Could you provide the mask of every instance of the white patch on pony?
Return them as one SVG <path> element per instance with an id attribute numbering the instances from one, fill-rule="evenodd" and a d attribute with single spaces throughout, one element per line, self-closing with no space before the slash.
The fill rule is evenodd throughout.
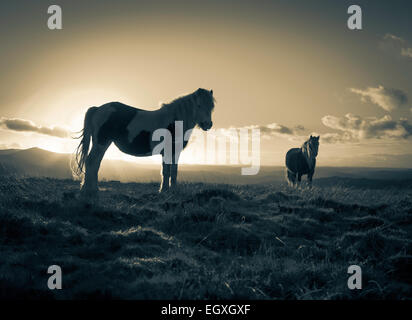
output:
<path id="1" fill-rule="evenodd" d="M 94 114 L 91 121 L 92 123 L 92 128 L 93 136 L 96 136 L 98 131 L 103 124 L 108 120 L 110 116 L 115 110 L 114 108 L 109 105 L 111 104 L 109 104 L 99 107 L 98 111 L 100 111 Z"/>

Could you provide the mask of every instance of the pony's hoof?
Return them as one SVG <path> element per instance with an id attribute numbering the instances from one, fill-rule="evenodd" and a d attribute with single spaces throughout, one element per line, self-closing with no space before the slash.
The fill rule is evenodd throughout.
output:
<path id="1" fill-rule="evenodd" d="M 163 187 L 159 189 L 159 193 L 166 193 L 170 190 L 169 187 Z"/>
<path id="2" fill-rule="evenodd" d="M 98 191 L 96 190 L 86 190 L 82 189 L 80 192 L 79 200 L 84 203 L 87 204 L 91 205 L 95 203 L 98 199 Z"/>
<path id="3" fill-rule="evenodd" d="M 98 190 L 87 189 L 83 189 L 80 191 L 81 197 L 96 197 L 98 193 Z"/>
<path id="4" fill-rule="evenodd" d="M 178 190 L 178 184 L 171 184 L 169 188 L 169 190 L 174 192 L 174 191 Z"/>

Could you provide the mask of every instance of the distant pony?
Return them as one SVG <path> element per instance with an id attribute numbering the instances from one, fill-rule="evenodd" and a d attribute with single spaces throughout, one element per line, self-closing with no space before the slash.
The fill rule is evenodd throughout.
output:
<path id="1" fill-rule="evenodd" d="M 206 131 L 212 127 L 211 115 L 214 108 L 215 100 L 213 96 L 213 91 L 200 88 L 194 92 L 178 98 L 167 104 L 163 104 L 161 108 L 153 111 L 139 109 L 117 102 L 111 102 L 98 107 L 92 107 L 87 110 L 84 121 L 84 127 L 80 137 L 81 141 L 75 152 L 75 165 L 72 170 L 75 175 L 83 178 L 81 190 L 84 195 L 94 195 L 98 190 L 98 173 L 101 162 L 106 151 L 112 142 L 124 153 L 140 157 L 154 155 L 159 143 L 160 137 L 152 134 L 158 129 L 167 129 L 171 134 L 172 147 L 168 148 L 172 150 L 172 161 L 166 161 L 164 151 L 157 153 L 162 155 L 162 181 L 160 191 L 165 191 L 176 185 L 178 160 L 180 153 L 188 143 L 192 129 L 197 125 L 202 129 Z M 175 131 L 175 124 L 180 121 L 183 130 Z M 176 145 L 178 140 L 182 142 L 177 149 Z M 89 153 L 90 140 L 92 140 L 92 147 Z M 163 137 L 163 144 L 166 138 Z"/>
<path id="2" fill-rule="evenodd" d="M 293 148 L 288 151 L 285 159 L 287 171 L 287 179 L 290 185 L 295 186 L 296 184 L 301 182 L 302 175 L 308 174 L 308 181 L 311 186 L 314 173 L 316 164 L 316 158 L 318 154 L 319 142 L 319 136 L 317 137 L 311 135 L 309 139 L 305 142 L 303 144 L 301 148 Z"/>

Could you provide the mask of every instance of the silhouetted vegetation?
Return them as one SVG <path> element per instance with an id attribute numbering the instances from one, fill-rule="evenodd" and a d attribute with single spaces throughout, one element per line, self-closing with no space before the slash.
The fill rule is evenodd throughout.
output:
<path id="1" fill-rule="evenodd" d="M 412 259 L 412 194 L 410 189 L 373 189 L 347 186 L 323 188 L 316 186 L 311 189 L 293 189 L 277 185 L 226 185 L 191 183 L 182 183 L 176 191 L 163 194 L 158 194 L 158 183 L 134 183 L 102 182 L 98 204 L 88 205 L 78 201 L 78 182 L 45 178 L 17 178 L 9 177 L 0 179 L 0 297 L 26 299 L 287 299 L 412 299 L 412 279 L 410 274 Z M 347 286 L 347 267 L 355 263 L 363 268 L 363 290 L 349 290 Z M 47 267 L 54 264 L 61 266 L 63 274 L 63 289 L 51 291 L 47 287 Z"/>

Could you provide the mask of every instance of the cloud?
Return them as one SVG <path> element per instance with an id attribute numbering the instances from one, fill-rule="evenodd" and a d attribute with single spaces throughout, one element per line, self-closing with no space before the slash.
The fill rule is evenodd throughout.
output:
<path id="1" fill-rule="evenodd" d="M 14 142 L 12 143 L 0 143 L 0 150 L 9 149 L 20 149 L 24 148 L 18 143 Z"/>
<path id="2" fill-rule="evenodd" d="M 372 117 L 363 118 L 349 113 L 342 117 L 337 117 L 330 115 L 324 116 L 321 120 L 326 127 L 340 131 L 339 133 L 331 133 L 323 135 L 322 140 L 327 143 L 335 143 L 356 142 L 367 139 L 406 139 L 412 137 L 412 126 L 407 119 L 403 118 L 399 120 L 394 120 L 388 115 L 383 116 L 382 118 Z"/>
<path id="3" fill-rule="evenodd" d="M 321 143 L 330 144 L 337 144 L 337 143 L 341 144 L 345 143 L 356 142 L 356 141 L 349 132 L 344 132 L 340 133 L 327 133 L 320 135 Z"/>
<path id="4" fill-rule="evenodd" d="M 395 35 L 388 33 L 386 34 L 385 34 L 380 44 L 381 49 L 392 54 L 397 55 L 408 58 L 412 58 L 412 46 L 404 39 Z"/>
<path id="5" fill-rule="evenodd" d="M 272 123 L 267 125 L 254 126 L 252 127 L 260 129 L 261 133 L 262 134 L 268 136 L 289 136 L 298 134 L 299 132 L 304 130 L 303 126 L 299 126 L 292 128 L 276 123 Z"/>
<path id="6" fill-rule="evenodd" d="M 276 123 L 272 123 L 265 125 L 252 125 L 241 127 L 236 128 L 232 127 L 228 129 L 222 129 L 229 131 L 234 129 L 238 130 L 243 129 L 249 129 L 247 130 L 255 129 L 259 129 L 262 138 L 269 139 L 275 136 L 287 138 L 292 138 L 300 135 L 305 129 L 302 125 L 300 125 L 293 127 L 289 127 Z"/>
<path id="7" fill-rule="evenodd" d="M 402 38 L 389 33 L 388 33 L 384 35 L 383 39 L 386 40 L 391 40 L 403 43 L 405 43 L 405 40 Z"/>
<path id="8" fill-rule="evenodd" d="M 359 95 L 362 96 L 362 102 L 370 101 L 385 110 L 389 112 L 394 110 L 404 105 L 408 102 L 408 98 L 406 94 L 402 90 L 391 88 L 386 88 L 380 85 L 377 88 L 369 87 L 365 90 L 353 88 L 350 88 L 350 91 Z"/>
<path id="9" fill-rule="evenodd" d="M 401 51 L 401 55 L 407 57 L 412 58 L 412 48 L 402 48 Z"/>
<path id="10" fill-rule="evenodd" d="M 61 138 L 65 138 L 69 137 L 69 132 L 64 128 L 56 126 L 49 127 L 36 125 L 35 123 L 29 120 L 22 119 L 16 118 L 10 118 L 0 117 L 0 127 L 4 129 L 15 131 L 24 132 L 32 132 Z"/>

